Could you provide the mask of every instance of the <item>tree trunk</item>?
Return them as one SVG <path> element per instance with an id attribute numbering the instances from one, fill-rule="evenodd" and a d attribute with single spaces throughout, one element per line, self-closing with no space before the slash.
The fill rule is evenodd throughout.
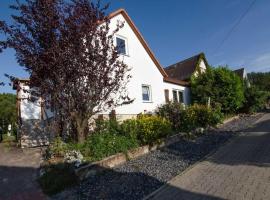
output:
<path id="1" fill-rule="evenodd" d="M 88 128 L 87 130 L 88 123 L 88 119 L 86 119 L 82 117 L 76 117 L 76 130 L 77 142 L 79 143 L 83 143 L 85 140 L 85 138 L 87 134 Z"/>

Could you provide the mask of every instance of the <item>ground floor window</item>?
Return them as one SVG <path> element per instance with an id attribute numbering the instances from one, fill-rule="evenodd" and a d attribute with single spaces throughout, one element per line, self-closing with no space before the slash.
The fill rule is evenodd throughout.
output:
<path id="1" fill-rule="evenodd" d="M 152 100 L 151 97 L 151 89 L 150 85 L 142 85 L 142 100 L 145 102 L 150 102 Z"/>
<path id="2" fill-rule="evenodd" d="M 173 93 L 173 102 L 184 103 L 184 96 L 183 91 L 179 90 L 174 90 L 172 91 Z"/>

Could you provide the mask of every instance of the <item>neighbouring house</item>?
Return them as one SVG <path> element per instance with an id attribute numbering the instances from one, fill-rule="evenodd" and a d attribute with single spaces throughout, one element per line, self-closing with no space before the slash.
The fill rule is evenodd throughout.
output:
<path id="1" fill-rule="evenodd" d="M 190 81 L 192 75 L 196 75 L 195 76 L 201 73 L 205 72 L 206 69 L 208 65 L 208 63 L 204 54 L 205 53 L 198 53 L 200 54 L 191 57 L 182 61 L 176 63 L 165 68 L 165 70 L 169 77 L 179 80 L 186 81 Z"/>
<path id="2" fill-rule="evenodd" d="M 239 76 L 242 80 L 247 79 L 247 74 L 245 68 L 239 68 L 241 69 L 237 69 L 233 71 L 233 72 Z"/>
<path id="3" fill-rule="evenodd" d="M 141 113 L 145 113 L 152 112 L 160 105 L 170 101 L 176 101 L 185 104 L 190 104 L 190 96 L 189 79 L 191 74 L 206 70 L 207 62 L 203 53 L 174 65 L 178 70 L 172 73 L 171 67 L 164 69 L 158 61 L 146 42 L 125 10 L 121 9 L 109 15 L 111 21 L 110 25 L 113 30 L 119 20 L 126 23 L 119 31 L 115 37 L 115 45 L 121 44 L 121 57 L 128 66 L 132 68 L 130 72 L 132 78 L 127 86 L 131 98 L 134 99 L 133 103 L 120 106 L 115 109 L 116 116 L 118 120 L 122 120 L 134 117 Z M 42 98 L 34 102 L 29 101 L 26 93 L 21 89 L 17 91 L 17 98 L 18 118 L 20 126 L 19 131 L 19 136 L 22 147 L 29 147 L 45 145 L 49 143 L 52 133 L 47 131 L 44 121 L 52 118 L 53 114 L 50 110 L 46 110 L 42 104 Z M 27 85 L 27 80 L 22 79 L 17 82 L 21 88 L 30 89 Z M 110 110 L 99 113 L 106 117 L 111 112 Z"/>
<path id="4" fill-rule="evenodd" d="M 241 80 L 245 81 L 247 85 L 247 87 L 250 87 L 250 83 L 248 79 L 247 73 L 245 69 L 245 68 L 242 67 L 242 68 L 234 70 L 233 72 L 241 78 Z"/>

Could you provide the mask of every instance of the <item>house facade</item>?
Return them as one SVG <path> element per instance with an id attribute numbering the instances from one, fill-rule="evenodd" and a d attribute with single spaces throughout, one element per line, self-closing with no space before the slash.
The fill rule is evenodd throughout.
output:
<path id="1" fill-rule="evenodd" d="M 172 78 L 184 81 L 190 81 L 192 75 L 194 75 L 196 76 L 200 74 L 205 72 L 207 68 L 208 64 L 208 63 L 204 54 L 205 53 L 199 53 L 199 54 L 178 62 L 169 66 L 165 68 L 166 73 Z"/>
<path id="2" fill-rule="evenodd" d="M 127 86 L 127 90 L 131 99 L 134 99 L 133 103 L 126 105 L 119 106 L 114 109 L 118 120 L 124 120 L 130 118 L 135 117 L 139 114 L 144 113 L 154 112 L 156 108 L 160 105 L 170 101 L 176 101 L 185 104 L 190 104 L 190 90 L 188 81 L 179 79 L 176 76 L 168 75 L 156 58 L 146 42 L 125 10 L 121 9 L 109 15 L 111 21 L 110 26 L 113 31 L 118 21 L 124 22 L 124 27 L 119 30 L 115 37 L 115 45 L 120 47 L 118 50 L 121 58 L 131 69 L 130 73 L 132 77 Z M 52 117 L 53 113 L 45 109 L 42 105 L 42 101 L 41 99 L 35 102 L 29 101 L 26 93 L 21 89 L 17 91 L 17 98 L 18 118 L 20 122 L 20 127 L 19 136 L 22 147 L 37 146 L 48 144 L 52 134 L 45 130 L 44 122 Z M 27 80 L 18 80 L 19 88 L 29 89 L 27 85 Z M 99 113 L 105 116 L 112 112 L 109 110 Z"/>

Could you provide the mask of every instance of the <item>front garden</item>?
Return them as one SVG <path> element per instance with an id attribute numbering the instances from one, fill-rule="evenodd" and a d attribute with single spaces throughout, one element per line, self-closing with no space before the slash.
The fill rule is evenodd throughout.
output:
<path id="1" fill-rule="evenodd" d="M 98 184 L 108 185 L 113 183 L 106 183 L 107 178 L 120 184 L 126 183 L 123 190 L 125 194 L 123 198 L 127 195 L 130 199 L 129 193 L 139 198 L 163 184 L 185 168 L 217 148 L 233 136 L 235 130 L 241 130 L 245 129 L 255 121 L 259 115 L 253 115 L 247 114 L 234 121 L 220 127 L 216 128 L 224 119 L 234 116 L 243 112 L 254 112 L 263 107 L 265 97 L 263 93 L 254 92 L 254 88 L 249 88 L 246 83 L 226 68 L 220 68 L 214 69 L 210 68 L 206 73 L 192 79 L 193 104 L 189 106 L 185 106 L 179 103 L 172 102 L 159 106 L 153 114 L 149 115 L 138 115 L 137 118 L 126 120 L 120 123 L 113 116 L 108 120 L 104 120 L 100 118 L 96 119 L 95 124 L 95 128 L 91 131 L 83 142 L 76 142 L 71 138 L 57 137 L 46 151 L 45 158 L 39 179 L 39 182 L 45 193 L 53 195 L 67 188 L 83 184 L 90 193 L 90 189 L 93 194 L 86 193 L 86 197 L 92 196 L 99 187 L 104 188 Z M 86 182 L 80 183 L 80 178 L 76 172 L 80 168 L 104 159 L 117 154 L 125 155 L 124 162 L 129 161 L 125 164 L 119 161 L 120 166 L 115 165 L 113 169 L 108 168 L 100 170 L 102 174 L 94 172 L 95 176 L 90 176 Z M 168 138 L 175 135 L 180 135 L 180 140 L 176 140 L 174 144 L 170 144 L 140 157 L 130 160 L 129 153 L 146 145 L 155 149 Z M 131 180 L 124 180 L 120 183 L 118 179 L 114 180 L 118 177 L 127 177 Z M 110 198 L 115 193 L 109 189 Z M 136 187 L 139 187 L 138 191 L 134 191 Z M 121 192 L 116 195 L 124 195 Z M 131 175 L 138 178 L 133 179 Z M 104 168 L 103 163 L 100 168 Z"/>
<path id="2" fill-rule="evenodd" d="M 69 186 L 73 186 L 77 181 L 74 173 L 74 169 L 85 164 L 101 160 L 109 156 L 119 153 L 127 154 L 128 151 L 144 145 L 148 145 L 152 146 L 161 143 L 165 138 L 182 132 L 182 137 L 188 139 L 193 139 L 202 134 L 206 128 L 215 126 L 222 121 L 223 115 L 219 109 L 211 109 L 206 106 L 197 104 L 188 107 L 184 107 L 178 103 L 169 103 L 159 107 L 154 115 L 140 115 L 135 119 L 128 119 L 119 124 L 115 119 L 105 120 L 96 119 L 96 126 L 94 132 L 91 133 L 83 143 L 76 143 L 68 139 L 64 141 L 58 136 L 45 152 L 46 161 L 43 168 L 43 175 L 38 179 L 46 194 L 54 194 Z M 55 180 L 53 183 L 51 179 Z"/>
<path id="3" fill-rule="evenodd" d="M 105 172 L 97 176 L 93 176 L 80 183 L 76 186 L 66 190 L 65 191 L 53 196 L 52 199 L 95 199 L 127 199 L 129 200 L 142 199 L 160 187 L 193 164 L 217 149 L 223 144 L 234 136 L 239 132 L 250 126 L 263 115 L 259 114 L 256 114 L 254 115 L 242 115 L 237 119 L 213 129 L 210 129 L 206 132 L 198 137 L 190 139 L 186 137 L 179 141 L 168 146 L 161 148 L 142 156 L 110 169 L 106 169 Z"/>

